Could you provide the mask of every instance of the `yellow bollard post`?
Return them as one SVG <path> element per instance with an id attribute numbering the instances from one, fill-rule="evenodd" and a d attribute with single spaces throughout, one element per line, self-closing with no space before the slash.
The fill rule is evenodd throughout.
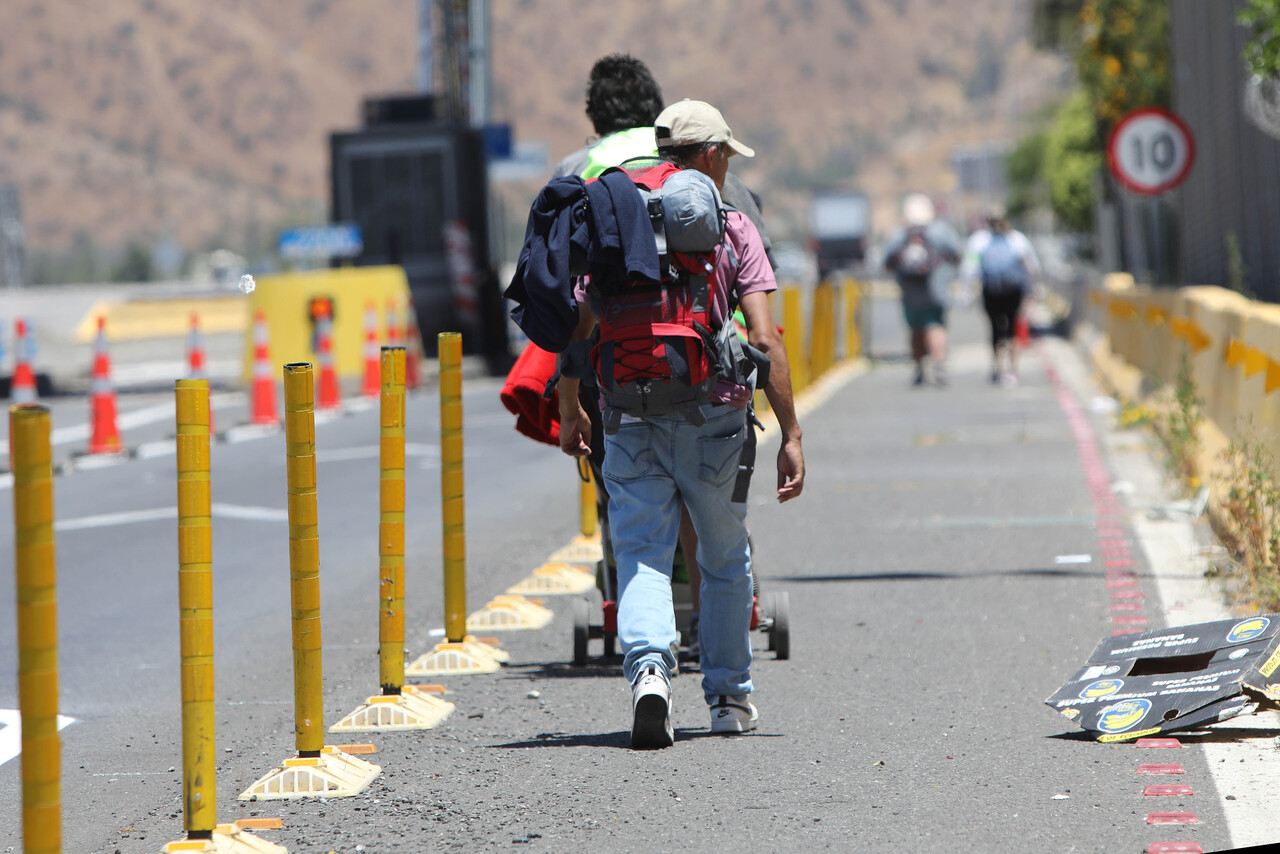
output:
<path id="1" fill-rule="evenodd" d="M 438 338 L 442 521 L 444 618 L 446 641 L 413 663 L 406 672 L 411 676 L 494 672 L 510 657 L 498 648 L 495 641 L 479 642 L 466 634 L 466 568 L 462 396 L 462 334 L 455 332 L 440 332 Z"/>
<path id="2" fill-rule="evenodd" d="M 330 728 L 330 732 L 377 731 L 399 731 L 431 728 L 445 719 L 454 709 L 454 705 L 431 695 L 444 692 L 443 686 L 405 686 L 405 432 L 406 354 L 403 346 L 381 347 L 380 368 L 380 440 L 379 601 L 379 677 L 381 695 L 368 698 L 365 703 Z"/>
<path id="3" fill-rule="evenodd" d="M 287 503 L 290 545 L 290 582 L 294 668 L 295 728 L 296 748 L 300 757 L 317 756 L 323 746 L 323 680 L 320 607 L 318 519 L 316 484 L 313 369 L 310 363 L 292 363 L 284 366 Z"/>
<path id="4" fill-rule="evenodd" d="M 189 838 L 210 838 L 216 825 L 216 766 L 213 651 L 214 647 L 211 518 L 209 381 L 205 380 L 179 380 L 175 382 L 177 467 L 179 592 L 183 760 L 184 828 Z"/>
<path id="5" fill-rule="evenodd" d="M 16 615 L 18 646 L 18 686 L 21 735 L 22 825 L 23 850 L 30 854 L 60 854 L 62 847 L 60 766 L 61 748 L 58 727 L 59 686 L 57 637 L 56 566 L 50 412 L 45 406 L 30 404 L 10 407 L 10 438 L 14 479 L 13 496 L 15 535 Z"/>
<path id="6" fill-rule="evenodd" d="M 580 524 L 581 536 L 586 539 L 596 538 L 599 533 L 599 524 L 596 489 L 591 468 L 585 458 L 578 458 L 578 466 L 580 478 Z"/>
<path id="7" fill-rule="evenodd" d="M 383 695 L 399 695 L 404 684 L 405 600 L 405 385 L 404 381 L 405 353 L 403 347 L 385 347 L 381 349 L 379 553 L 379 640 L 380 684 Z"/>
<path id="8" fill-rule="evenodd" d="M 861 337 L 858 320 L 861 307 L 862 289 L 856 279 L 849 277 L 846 281 L 846 303 L 843 315 L 845 326 L 845 350 L 844 354 L 846 359 L 856 358 L 862 354 Z"/>
<path id="9" fill-rule="evenodd" d="M 342 749 L 324 745 L 323 679 L 320 612 L 319 551 L 315 448 L 315 385 L 311 363 L 292 363 L 284 365 L 286 472 L 290 549 L 290 588 L 294 669 L 295 733 L 297 756 L 262 778 L 240 795 L 240 800 L 349 796 L 361 791 L 380 773 L 380 767 L 343 753 Z M 373 752 L 372 745 L 345 746 L 350 752 Z"/>
<path id="10" fill-rule="evenodd" d="M 834 312 L 833 285 L 828 281 L 818 283 L 812 294 L 810 334 L 810 380 L 815 380 L 822 376 L 834 363 Z"/>
<path id="11" fill-rule="evenodd" d="M 441 485 L 445 622 L 446 640 L 457 644 L 465 639 L 466 601 L 466 566 L 462 404 L 461 393 L 461 334 L 446 332 L 438 335 L 440 396 L 439 401 L 441 440 Z"/>
<path id="12" fill-rule="evenodd" d="M 783 325 L 785 330 L 784 341 L 791 373 L 793 389 L 797 392 L 802 391 L 809 383 L 809 368 L 807 356 L 807 337 L 804 325 L 803 306 L 803 296 L 798 288 L 788 287 L 783 292 Z"/>

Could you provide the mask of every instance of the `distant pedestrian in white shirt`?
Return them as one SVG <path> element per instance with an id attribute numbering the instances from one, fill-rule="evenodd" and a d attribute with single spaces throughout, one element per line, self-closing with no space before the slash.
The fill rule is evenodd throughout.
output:
<path id="1" fill-rule="evenodd" d="M 1033 247 L 1024 234 L 1010 227 L 1003 209 L 995 209 L 988 215 L 987 228 L 973 232 L 966 244 L 960 275 L 970 292 L 975 279 L 981 281 L 983 305 L 991 324 L 993 363 L 990 381 L 1008 386 L 1017 385 L 1016 351 L 1013 341 L 1015 325 L 1025 297 L 1030 291 L 1033 281 L 1039 277 L 1041 268 Z"/>

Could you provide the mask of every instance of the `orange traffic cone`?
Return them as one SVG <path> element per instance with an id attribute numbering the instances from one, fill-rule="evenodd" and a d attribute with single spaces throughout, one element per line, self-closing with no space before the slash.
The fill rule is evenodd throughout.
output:
<path id="1" fill-rule="evenodd" d="M 119 453 L 122 448 L 116 421 L 116 396 L 110 380 L 110 361 L 105 330 L 105 316 L 99 316 L 91 383 L 91 433 L 88 454 Z"/>
<path id="2" fill-rule="evenodd" d="M 255 315 L 254 326 L 254 356 L 251 422 L 258 425 L 275 425 L 279 423 L 276 398 L 275 374 L 272 368 L 269 352 L 269 330 L 264 311 L 259 308 Z"/>
<path id="3" fill-rule="evenodd" d="M 406 338 L 407 336 L 405 380 L 407 389 L 416 389 L 422 386 L 421 363 L 423 356 L 422 342 L 415 309 L 410 295 L 407 310 Z"/>
<path id="4" fill-rule="evenodd" d="M 375 302 L 367 302 L 365 313 L 365 334 L 363 395 L 367 398 L 379 398 L 381 394 L 380 367 L 381 357 L 381 349 L 378 337 L 378 321 Z"/>
<path id="5" fill-rule="evenodd" d="M 318 319 L 317 328 L 320 369 L 316 404 L 316 408 L 322 410 L 332 410 L 341 407 L 341 397 L 332 354 L 332 318 L 326 309 Z"/>
<path id="6" fill-rule="evenodd" d="M 188 342 L 188 379 L 207 380 L 208 376 L 206 368 L 204 350 L 200 331 L 198 314 L 192 312 L 190 320 L 190 330 Z M 209 413 L 209 429 L 211 435 L 215 432 L 213 418 L 213 408 L 210 404 Z"/>
<path id="7" fill-rule="evenodd" d="M 1014 329 L 1015 338 L 1019 346 L 1023 348 L 1028 347 L 1031 341 L 1029 321 L 1025 313 L 1020 313 L 1015 320 Z"/>
<path id="8" fill-rule="evenodd" d="M 388 298 L 386 306 L 385 320 L 387 329 L 387 346 L 393 348 L 403 346 L 403 332 L 400 324 L 401 320 L 398 301 L 394 298 Z"/>
<path id="9" fill-rule="evenodd" d="M 9 399 L 11 404 L 20 404 L 35 403 L 37 399 L 37 386 L 33 370 L 30 364 L 30 349 L 25 320 L 18 318 L 15 325 L 14 357 L 15 361 L 13 373 L 11 377 Z"/>

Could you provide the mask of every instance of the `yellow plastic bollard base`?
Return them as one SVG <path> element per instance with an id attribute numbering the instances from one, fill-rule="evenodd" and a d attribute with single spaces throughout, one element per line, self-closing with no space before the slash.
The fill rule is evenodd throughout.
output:
<path id="1" fill-rule="evenodd" d="M 281 766 L 259 779 L 239 796 L 240 800 L 270 800 L 309 797 L 342 797 L 358 794 L 380 774 L 381 767 L 343 752 L 340 747 L 324 746 L 319 757 L 298 757 L 284 761 Z"/>
<path id="2" fill-rule="evenodd" d="M 487 604 L 484 609 L 469 616 L 466 621 L 466 627 L 468 631 L 489 630 L 526 630 L 543 628 L 553 619 L 554 612 L 540 604 L 522 596 L 505 595 L 496 597 Z"/>
<path id="3" fill-rule="evenodd" d="M 508 589 L 507 593 L 525 595 L 575 595 L 585 593 L 597 585 L 594 573 L 589 570 L 567 563 L 547 563 L 533 571 L 529 577 Z"/>
<path id="4" fill-rule="evenodd" d="M 578 536 L 568 545 L 558 550 L 548 558 L 548 562 L 577 563 L 595 563 L 603 558 L 603 549 L 599 533 L 591 537 Z"/>
<path id="5" fill-rule="evenodd" d="M 469 636 L 459 643 L 448 642 L 439 644 L 432 651 L 421 656 L 406 668 L 406 676 L 429 676 L 483 674 L 497 672 L 509 658 L 508 654 L 495 646 L 480 642 Z"/>
<path id="6" fill-rule="evenodd" d="M 405 685 L 399 695 L 382 695 L 370 697 L 363 705 L 329 728 L 332 733 L 349 732 L 400 731 L 429 729 L 444 721 L 454 711 L 454 704 L 434 696 L 430 690 L 424 687 Z"/>
<path id="7" fill-rule="evenodd" d="M 216 825 L 209 840 L 190 839 L 171 842 L 161 848 L 162 854 L 173 852 L 216 852 L 216 854 L 281 854 L 287 852 L 287 848 L 244 831 L 251 828 L 277 828 L 282 826 L 280 819 L 245 819 L 233 823 Z"/>

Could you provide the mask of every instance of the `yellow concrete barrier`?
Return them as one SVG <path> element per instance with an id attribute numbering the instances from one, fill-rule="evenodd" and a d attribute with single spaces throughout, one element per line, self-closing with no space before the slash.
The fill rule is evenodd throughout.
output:
<path id="1" fill-rule="evenodd" d="M 332 343 L 335 371 L 340 378 L 361 377 L 364 370 L 364 347 L 366 342 L 364 307 L 369 300 L 383 306 L 390 302 L 403 308 L 409 305 L 408 283 L 403 269 L 397 266 L 371 266 L 367 267 L 348 267 L 262 276 L 249 298 L 246 319 L 262 308 L 267 321 L 273 356 L 278 362 L 297 362 L 316 361 L 319 355 L 313 348 L 314 319 L 318 300 L 328 300 L 332 309 Z M 253 356 L 252 341 L 246 335 L 243 376 L 246 384 L 252 376 Z M 378 341 L 388 341 L 385 314 L 378 318 Z"/>

